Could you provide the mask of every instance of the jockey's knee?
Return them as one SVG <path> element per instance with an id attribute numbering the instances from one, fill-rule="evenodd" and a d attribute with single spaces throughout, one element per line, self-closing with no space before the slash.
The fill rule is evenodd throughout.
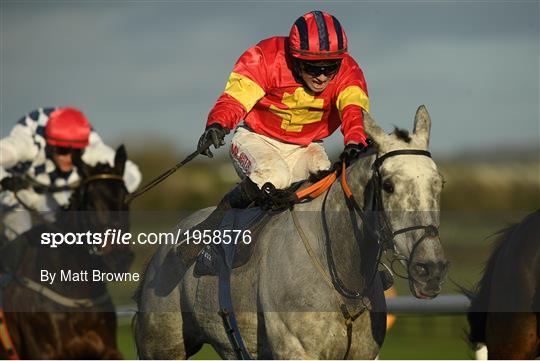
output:
<path id="1" fill-rule="evenodd" d="M 331 163 L 323 147 L 317 144 L 313 144 L 308 147 L 306 156 L 308 157 L 308 172 L 314 174 L 320 171 L 330 169 Z"/>
<path id="2" fill-rule="evenodd" d="M 277 189 L 284 189 L 290 186 L 292 182 L 292 176 L 290 170 L 285 166 L 275 166 L 273 167 L 260 167 L 254 170 L 249 177 L 250 177 L 253 182 L 256 183 L 259 188 L 262 188 L 263 185 L 268 182 L 272 183 Z"/>

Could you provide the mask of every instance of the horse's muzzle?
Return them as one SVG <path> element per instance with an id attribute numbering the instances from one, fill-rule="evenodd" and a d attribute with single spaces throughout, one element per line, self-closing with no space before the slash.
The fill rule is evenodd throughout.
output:
<path id="1" fill-rule="evenodd" d="M 449 261 L 441 261 L 435 262 L 431 261 L 423 262 L 416 261 L 411 263 L 409 267 L 409 285 L 413 295 L 418 298 L 430 299 L 436 297 L 441 291 L 448 272 L 449 265 Z"/>

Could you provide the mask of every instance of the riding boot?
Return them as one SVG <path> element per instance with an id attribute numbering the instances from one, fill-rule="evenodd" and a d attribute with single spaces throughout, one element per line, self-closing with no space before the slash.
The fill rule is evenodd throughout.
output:
<path id="1" fill-rule="evenodd" d="M 195 230 L 203 232 L 206 230 L 215 230 L 219 225 L 226 212 L 233 208 L 243 209 L 261 197 L 261 192 L 257 185 L 247 177 L 246 177 L 221 200 L 214 211 L 203 221 L 189 230 L 192 235 Z M 205 245 L 201 244 L 182 244 L 177 247 L 177 253 L 184 265 L 189 268 L 196 259 L 197 256 Z"/>
<path id="2" fill-rule="evenodd" d="M 277 189 L 272 183 L 268 182 L 261 187 L 262 195 L 260 204 L 261 208 L 266 210 L 281 211 L 288 209 L 291 209 L 298 200 L 294 191 L 290 189 Z"/>

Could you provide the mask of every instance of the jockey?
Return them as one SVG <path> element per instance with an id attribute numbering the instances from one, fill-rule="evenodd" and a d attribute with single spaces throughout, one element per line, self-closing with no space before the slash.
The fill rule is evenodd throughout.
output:
<path id="1" fill-rule="evenodd" d="M 114 164 L 115 151 L 104 143 L 99 135 L 94 131 L 83 113 L 77 109 L 69 107 L 63 108 L 41 108 L 30 113 L 18 121 L 8 137 L 0 139 L 0 205 L 4 226 L 4 235 L 9 241 L 30 229 L 32 225 L 30 212 L 24 207 L 27 206 L 39 212 L 55 211 L 68 204 L 72 191 L 68 189 L 52 193 L 39 193 L 29 186 L 34 183 L 46 186 L 63 187 L 68 188 L 80 180 L 75 164 L 78 158 L 92 166 L 100 162 Z M 125 165 L 124 179 L 127 190 L 132 193 L 138 186 L 141 180 L 141 174 L 137 166 L 129 160 Z M 15 196 L 14 191 L 24 204 L 19 203 Z"/>
<path id="2" fill-rule="evenodd" d="M 205 130 L 198 143 L 198 150 L 209 157 L 214 156 L 205 146 L 209 141 L 217 149 L 224 144 L 224 136 L 236 127 L 230 151 L 234 166 L 242 181 L 227 194 L 207 220 L 198 226 L 213 227 L 221 219 L 226 210 L 233 208 L 244 208 L 252 202 L 266 195 L 287 195 L 285 189 L 293 183 L 330 168 L 331 164 L 322 145 L 322 139 L 329 137 L 339 126 L 344 136 L 344 157 L 351 158 L 357 155 L 367 144 L 364 130 L 362 109 L 369 110 L 369 101 L 365 79 L 359 66 L 348 53 L 347 37 L 340 23 L 334 16 L 322 11 L 312 11 L 298 18 L 293 25 L 288 37 L 277 36 L 262 41 L 245 52 L 235 64 L 224 91 L 209 114 Z M 237 127 L 241 120 L 245 121 Z"/>

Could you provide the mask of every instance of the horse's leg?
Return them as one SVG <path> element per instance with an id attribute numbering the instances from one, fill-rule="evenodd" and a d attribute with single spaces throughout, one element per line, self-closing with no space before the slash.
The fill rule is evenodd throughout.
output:
<path id="1" fill-rule="evenodd" d="M 54 326 L 54 320 L 50 313 L 44 312 L 21 312 L 17 313 L 18 325 L 20 331 L 21 343 L 20 351 L 23 355 L 19 354 L 20 358 L 37 359 L 61 359 L 61 347 L 57 331 Z"/>
<path id="2" fill-rule="evenodd" d="M 534 359 L 538 353 L 539 344 L 537 330 L 537 318 L 535 314 L 522 312 L 517 313 L 507 312 L 488 313 L 486 328 L 486 340 L 489 359 Z"/>
<path id="3" fill-rule="evenodd" d="M 182 266 L 174 253 L 174 249 L 161 247 L 151 260 L 144 275 L 138 297 L 138 311 L 134 320 L 136 345 L 139 358 L 144 359 L 186 359 L 188 355 L 187 349 L 192 352 L 191 348 L 186 346 L 183 329 L 183 319 L 180 310 L 180 296 L 177 277 L 184 274 Z"/>
<path id="4" fill-rule="evenodd" d="M 182 322 L 181 314 L 177 312 L 138 312 L 136 316 L 135 325 L 135 336 L 138 355 L 140 359 L 186 359 L 187 355 L 184 342 L 183 333 L 181 332 Z"/>
<path id="5" fill-rule="evenodd" d="M 105 331 L 108 334 L 104 338 L 106 349 L 104 357 L 106 359 L 123 359 L 124 357 L 118 349 L 116 340 L 117 336 L 116 334 L 118 330 L 116 312 L 106 312 L 99 315 L 105 319 L 106 328 Z"/>
<path id="6" fill-rule="evenodd" d="M 266 332 L 273 358 L 282 359 L 342 359 L 346 354 L 349 359 L 374 359 L 379 351 L 379 347 L 374 340 L 371 332 L 369 311 L 362 314 L 354 323 L 350 350 L 347 354 L 347 345 L 348 341 L 347 332 L 343 317 L 340 312 L 264 312 Z"/>
<path id="7" fill-rule="evenodd" d="M 11 339 L 14 348 L 16 352 L 20 358 L 29 358 L 24 352 L 22 348 L 22 336 L 20 332 L 19 324 L 20 320 L 20 313 L 12 312 L 6 312 L 4 313 L 7 330 Z M 9 359 L 9 356 L 4 348 L 0 346 L 0 359 L 4 360 Z"/>
<path id="8" fill-rule="evenodd" d="M 97 335 L 101 338 L 104 348 L 102 356 L 103 359 L 123 359 L 123 355 L 118 349 L 116 340 L 117 326 L 117 318 L 115 312 L 100 312 L 95 314 L 94 319 L 94 328 L 99 334 Z M 92 333 L 91 329 L 88 333 Z"/>
<path id="9" fill-rule="evenodd" d="M 536 328 L 536 332 L 537 342 L 540 346 L 540 313 L 538 312 L 535 313 L 537 326 Z M 540 356 L 540 347 L 539 345 L 536 351 L 536 356 L 535 354 L 534 358 L 539 358 Z"/>

